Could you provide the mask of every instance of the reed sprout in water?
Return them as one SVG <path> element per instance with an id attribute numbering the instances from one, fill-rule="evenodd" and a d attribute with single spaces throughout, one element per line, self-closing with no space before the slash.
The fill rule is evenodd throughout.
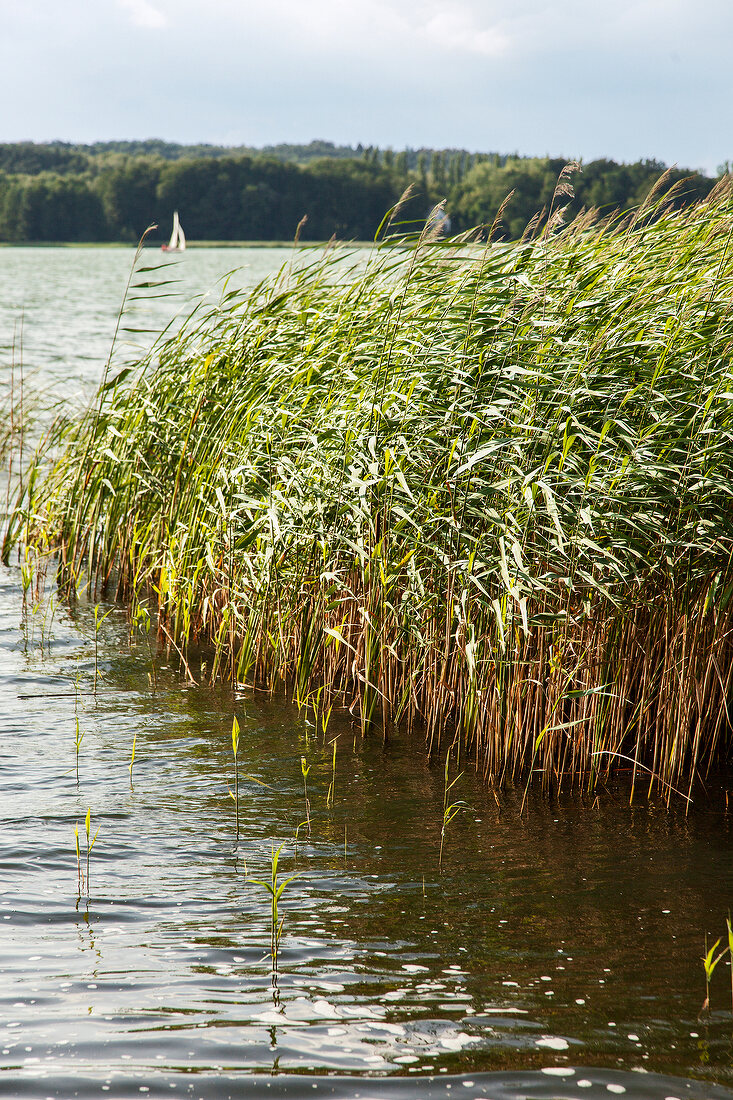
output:
<path id="1" fill-rule="evenodd" d="M 620 765 L 671 799 L 722 758 L 730 732 L 728 702 L 733 684 L 733 394 L 730 351 L 733 341 L 733 198 L 723 184 L 707 201 L 680 211 L 665 189 L 631 217 L 600 221 L 587 214 L 560 231 L 547 226 L 517 245 L 421 239 L 377 246 L 366 262 L 346 273 L 343 252 L 333 248 L 308 267 L 263 284 L 247 297 L 228 291 L 213 311 L 195 313 L 178 333 L 159 342 L 135 375 L 107 380 L 92 413 L 60 429 L 28 478 L 4 545 L 24 535 L 59 552 L 61 579 L 76 585 L 84 574 L 134 600 L 157 592 L 159 631 L 179 648 L 210 641 L 216 673 L 274 690 L 285 683 L 299 701 L 322 689 L 320 708 L 346 702 L 363 729 L 422 726 L 433 753 L 458 737 L 487 781 L 511 782 L 538 771 L 546 785 L 572 782 L 590 788 Z"/>
<path id="2" fill-rule="evenodd" d="M 332 763 L 331 780 L 328 788 L 326 802 L 327 807 L 333 807 L 335 792 L 336 768 L 336 757 L 338 737 L 334 737 L 331 742 L 332 748 Z M 324 724 L 324 736 L 326 731 L 326 724 Z"/>
<path id="3" fill-rule="evenodd" d="M 728 947 L 725 948 L 716 955 L 716 951 L 721 941 L 719 937 L 710 949 L 708 949 L 707 933 L 705 936 L 705 954 L 701 958 L 705 974 L 706 988 L 706 997 L 701 1009 L 701 1014 L 707 1010 L 709 1011 L 710 1003 L 710 984 L 715 968 L 728 951 Z"/>
<path id="4" fill-rule="evenodd" d="M 461 778 L 464 772 L 460 773 L 451 780 L 449 780 L 451 753 L 455 745 L 455 741 L 446 754 L 444 769 L 443 817 L 440 841 L 439 858 L 439 870 L 442 871 L 442 862 L 445 839 L 448 826 L 452 821 L 467 805 L 463 799 L 449 804 L 449 793 Z"/>
<path id="5" fill-rule="evenodd" d="M 731 1010 L 733 1014 L 733 926 L 731 922 L 730 911 L 726 919 L 728 946 L 729 963 L 731 972 Z"/>
<path id="6" fill-rule="evenodd" d="M 279 909 L 279 902 L 288 885 L 298 877 L 297 873 L 281 881 L 279 879 L 278 864 L 284 843 L 277 850 L 272 845 L 271 858 L 271 875 L 270 880 L 263 880 L 249 879 L 249 881 L 264 888 L 270 896 L 271 952 L 273 986 L 277 986 L 279 948 L 284 922 L 284 916 L 280 918 Z"/>
<path id="7" fill-rule="evenodd" d="M 301 756 L 300 760 L 301 764 L 301 771 L 303 779 L 304 789 L 304 795 L 306 819 L 308 835 L 310 836 L 311 830 L 310 807 L 310 803 L 308 795 L 307 779 L 310 769 L 305 756 Z"/>
<path id="8" fill-rule="evenodd" d="M 130 762 L 128 769 L 129 770 L 130 784 L 130 789 L 133 790 L 133 769 L 135 761 L 136 751 L 136 745 L 137 731 L 135 731 L 133 739 Z"/>
<path id="9" fill-rule="evenodd" d="M 80 725 L 78 711 L 78 695 L 75 699 L 75 747 L 76 773 L 77 786 L 79 782 L 79 757 L 81 745 L 84 737 L 84 731 L 80 730 Z"/>
<path id="10" fill-rule="evenodd" d="M 77 670 L 74 685 L 74 706 L 75 728 L 75 752 L 76 778 L 77 786 L 79 783 L 79 759 L 80 751 L 85 731 L 81 730 L 80 726 L 78 710 L 80 690 L 80 671 L 77 663 Z"/>
<path id="11" fill-rule="evenodd" d="M 238 787 L 238 756 L 240 729 L 236 716 L 234 716 L 232 726 L 232 745 L 235 773 L 235 790 L 233 796 L 235 804 L 235 816 L 236 842 L 239 843 L 239 810 Z"/>
<path id="12" fill-rule="evenodd" d="M 81 897 L 82 887 L 82 880 L 83 876 L 81 866 L 81 854 L 79 838 L 79 832 L 78 821 L 74 827 L 76 857 L 77 861 L 77 905 Z"/>
<path id="13" fill-rule="evenodd" d="M 94 607 L 94 671 L 93 694 L 97 694 L 98 668 L 98 651 L 99 631 L 103 622 L 111 612 L 112 608 L 108 609 L 104 614 L 100 615 L 99 610 L 99 606 L 97 603 Z"/>
<path id="14" fill-rule="evenodd" d="M 85 887 L 88 901 L 90 897 L 90 862 L 91 852 L 96 842 L 99 832 L 99 826 L 92 838 L 91 833 L 91 810 L 88 808 L 85 820 L 86 848 L 86 874 L 82 869 L 82 856 L 79 838 L 79 826 L 77 821 L 74 828 L 75 847 L 77 862 L 77 906 L 81 897 L 82 891 Z"/>

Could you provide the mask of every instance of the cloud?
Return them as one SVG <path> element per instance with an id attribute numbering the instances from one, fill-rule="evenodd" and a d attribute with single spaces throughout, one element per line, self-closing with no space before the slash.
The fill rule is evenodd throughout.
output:
<path id="1" fill-rule="evenodd" d="M 129 11 L 133 23 L 137 26 L 147 29 L 161 29 L 168 26 L 168 21 L 165 15 L 155 7 L 147 0 L 118 0 L 119 5 Z"/>
<path id="2" fill-rule="evenodd" d="M 509 37 L 497 26 L 481 26 L 467 10 L 452 6 L 439 9 L 432 14 L 421 29 L 422 34 L 430 43 L 451 51 L 472 53 L 487 57 L 495 58 L 504 54 L 509 46 Z"/>

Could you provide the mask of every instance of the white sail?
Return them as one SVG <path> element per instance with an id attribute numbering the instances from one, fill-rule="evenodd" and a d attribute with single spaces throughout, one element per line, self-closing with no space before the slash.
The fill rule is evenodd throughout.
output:
<path id="1" fill-rule="evenodd" d="M 178 212 L 174 211 L 172 232 L 168 243 L 161 246 L 164 252 L 179 252 L 186 250 L 186 238 L 180 223 Z"/>
<path id="2" fill-rule="evenodd" d="M 168 250 L 175 250 L 178 246 L 178 240 L 180 229 L 179 216 L 177 211 L 174 211 L 173 222 L 173 227 L 170 239 L 168 245 Z"/>

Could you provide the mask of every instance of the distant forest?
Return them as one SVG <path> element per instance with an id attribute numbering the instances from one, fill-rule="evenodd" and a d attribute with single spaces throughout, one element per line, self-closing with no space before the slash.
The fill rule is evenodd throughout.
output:
<path id="1" fill-rule="evenodd" d="M 0 242 L 135 242 L 152 222 L 161 227 L 152 239 L 167 238 L 174 208 L 178 210 L 189 240 L 224 241 L 291 240 L 304 216 L 301 240 L 372 240 L 385 213 L 412 183 L 413 195 L 401 216 L 407 226 L 419 226 L 438 202 L 445 200 L 452 233 L 493 222 L 504 199 L 513 192 L 502 218 L 501 233 L 506 238 L 519 238 L 534 215 L 549 207 L 564 160 L 449 149 L 390 150 L 317 141 L 304 145 L 277 145 L 259 149 L 177 144 L 151 140 L 136 142 L 107 142 L 90 145 L 17 143 L 0 145 Z M 590 206 L 605 212 L 637 206 L 667 167 L 654 159 L 625 165 L 605 159 L 585 163 L 573 179 L 575 194 L 568 216 Z M 705 197 L 716 180 L 675 167 L 670 174 L 669 185 L 681 180 L 679 203 Z"/>

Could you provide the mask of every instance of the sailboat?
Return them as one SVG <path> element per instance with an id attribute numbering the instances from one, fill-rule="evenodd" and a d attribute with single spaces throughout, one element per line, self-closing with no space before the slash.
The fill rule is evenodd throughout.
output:
<path id="1" fill-rule="evenodd" d="M 185 250 L 186 246 L 186 237 L 180 224 L 178 211 L 174 211 L 173 220 L 173 227 L 170 239 L 168 244 L 162 244 L 162 251 L 167 252 L 181 252 Z"/>

